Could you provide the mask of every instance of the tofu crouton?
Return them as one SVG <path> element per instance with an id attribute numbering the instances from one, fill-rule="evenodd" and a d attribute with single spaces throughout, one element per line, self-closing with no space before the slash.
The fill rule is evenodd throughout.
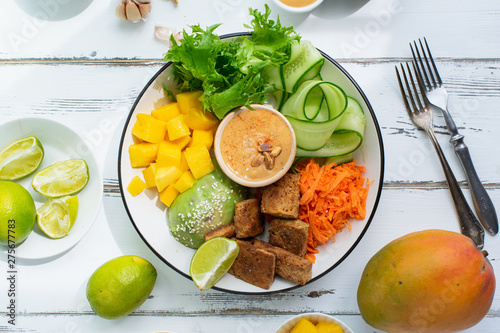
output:
<path id="1" fill-rule="evenodd" d="M 251 243 L 258 248 L 264 249 L 268 251 L 273 252 L 276 256 L 276 273 L 282 277 L 302 285 L 306 284 L 312 277 L 312 262 L 302 257 L 297 256 L 290 252 L 254 238 Z"/>
<path id="2" fill-rule="evenodd" d="M 275 219 L 271 221 L 269 231 L 269 242 L 270 244 L 284 249 L 298 256 L 303 257 L 307 251 L 307 242 L 309 230 L 309 225 L 306 223 L 299 220 L 293 220 Z"/>
<path id="3" fill-rule="evenodd" d="M 204 235 L 205 241 L 207 241 L 212 238 L 219 237 L 233 238 L 235 235 L 235 227 L 234 223 L 230 223 L 225 225 L 224 225 L 212 231 L 207 233 Z"/>
<path id="4" fill-rule="evenodd" d="M 299 215 L 299 210 L 300 190 L 298 184 L 300 178 L 300 174 L 287 173 L 279 180 L 263 189 L 261 209 L 263 213 L 271 215 L 279 218 L 292 219 L 297 219 Z"/>
<path id="5" fill-rule="evenodd" d="M 240 247 L 240 251 L 236 259 L 230 269 L 229 273 L 242 280 L 249 283 L 264 289 L 269 289 L 274 281 L 276 266 L 276 258 L 275 254 L 262 248 L 258 248 L 247 241 L 240 240 L 236 239 Z"/>
<path id="6" fill-rule="evenodd" d="M 235 226 L 236 238 L 247 238 L 256 236 L 264 232 L 264 219 L 262 219 L 260 211 L 259 202 L 257 199 L 249 199 L 235 203 L 235 209 L 234 224 Z"/>

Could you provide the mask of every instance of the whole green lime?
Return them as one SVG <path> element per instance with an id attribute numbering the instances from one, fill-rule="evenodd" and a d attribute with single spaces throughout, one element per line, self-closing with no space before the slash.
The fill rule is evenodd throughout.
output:
<path id="1" fill-rule="evenodd" d="M 156 282 L 157 272 L 153 265 L 149 262 L 141 257 L 130 255 L 126 255 L 111 260 L 105 263 L 94 272 L 87 283 L 86 294 L 89 303 L 94 312 L 101 317 L 107 319 L 117 319 L 128 315 L 144 303 L 151 293 Z"/>
<path id="2" fill-rule="evenodd" d="M 33 229 L 36 222 L 36 207 L 33 199 L 29 192 L 22 186 L 16 183 L 9 181 L 0 182 L 0 244 L 5 246 L 14 247 L 19 245 L 29 236 Z"/>

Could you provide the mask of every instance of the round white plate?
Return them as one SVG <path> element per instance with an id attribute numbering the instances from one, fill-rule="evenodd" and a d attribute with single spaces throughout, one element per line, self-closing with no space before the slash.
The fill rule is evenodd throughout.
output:
<path id="1" fill-rule="evenodd" d="M 14 141 L 30 136 L 36 136 L 43 145 L 45 154 L 42 163 L 34 173 L 16 181 L 30 192 L 38 209 L 47 199 L 32 189 L 31 182 L 34 175 L 39 171 L 57 161 L 80 158 L 87 162 L 90 177 L 87 186 L 78 194 L 79 208 L 77 219 L 67 236 L 60 239 L 51 239 L 42 232 L 37 225 L 27 239 L 16 248 L 16 257 L 26 259 L 39 259 L 48 258 L 62 253 L 70 249 L 80 241 L 89 230 L 93 224 L 101 205 L 103 190 L 102 179 L 97 162 L 90 149 L 77 133 L 62 124 L 51 120 L 40 118 L 23 118 L 0 125 L 0 150 L 4 149 L 7 145 Z M 1 251 L 6 252 L 5 246 Z"/>
<path id="2" fill-rule="evenodd" d="M 135 142 L 131 132 L 138 113 L 149 113 L 154 109 L 169 102 L 163 89 L 163 85 L 175 92 L 175 82 L 168 78 L 171 70 L 170 63 L 168 63 L 157 72 L 139 95 L 130 112 L 123 131 L 119 149 L 119 182 L 124 204 L 132 223 L 143 240 L 157 256 L 172 268 L 190 280 L 189 269 L 190 262 L 195 250 L 186 247 L 175 240 L 169 231 L 166 212 L 167 208 L 158 200 L 156 190 L 149 189 L 134 198 L 126 190 L 127 185 L 133 177 L 137 175 L 143 178 L 141 168 L 135 169 L 130 166 L 128 147 Z M 320 246 L 312 272 L 312 282 L 324 275 L 341 263 L 351 252 L 358 243 L 366 231 L 374 215 L 379 200 L 383 182 L 384 160 L 382 137 L 373 109 L 361 89 L 350 75 L 336 62 L 326 54 L 322 53 L 326 60 L 321 73 L 324 80 L 331 81 L 343 88 L 347 95 L 357 99 L 366 115 L 366 127 L 363 145 L 354 155 L 358 164 L 366 166 L 365 177 L 371 181 L 366 207 L 367 211 L 366 218 L 361 221 L 352 221 L 352 229 L 343 231 L 335 236 L 336 241 Z M 277 276 L 269 290 L 261 289 L 236 278 L 227 273 L 215 286 L 215 289 L 229 292 L 251 294 L 262 294 L 293 289 L 301 286 Z M 243 34 L 238 33 L 224 36 L 220 38 L 233 38 Z"/>

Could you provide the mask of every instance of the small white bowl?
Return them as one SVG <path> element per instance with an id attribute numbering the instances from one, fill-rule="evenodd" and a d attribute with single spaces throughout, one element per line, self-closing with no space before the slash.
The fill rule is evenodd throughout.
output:
<path id="1" fill-rule="evenodd" d="M 328 322 L 332 322 L 337 324 L 341 326 L 344 332 L 345 333 L 353 333 L 352 329 L 351 329 L 345 324 L 339 320 L 332 316 L 320 313 L 308 313 L 304 314 L 298 315 L 291 318 L 282 324 L 274 333 L 289 333 L 298 322 L 303 318 L 307 319 L 316 325 L 320 321 Z"/>
<path id="2" fill-rule="evenodd" d="M 285 175 L 292 165 L 295 157 L 296 147 L 296 140 L 293 128 L 285 116 L 278 111 L 271 107 L 266 105 L 253 104 L 249 107 L 253 109 L 265 110 L 272 113 L 280 118 L 286 126 L 291 137 L 290 148 L 290 153 L 283 168 L 271 177 L 260 180 L 247 180 L 234 172 L 232 168 L 229 167 L 223 157 L 221 150 L 221 141 L 222 135 L 228 123 L 241 112 L 249 110 L 247 107 L 242 107 L 226 115 L 218 127 L 214 139 L 214 152 L 218 163 L 224 173 L 230 178 L 237 183 L 244 186 L 253 188 L 266 186 L 275 182 Z"/>
<path id="3" fill-rule="evenodd" d="M 313 10 L 323 2 L 323 0 L 317 0 L 313 3 L 309 5 L 302 7 L 295 7 L 287 5 L 281 1 L 279 0 L 274 0 L 274 3 L 281 8 L 287 11 L 294 13 L 305 13 L 309 12 Z"/>

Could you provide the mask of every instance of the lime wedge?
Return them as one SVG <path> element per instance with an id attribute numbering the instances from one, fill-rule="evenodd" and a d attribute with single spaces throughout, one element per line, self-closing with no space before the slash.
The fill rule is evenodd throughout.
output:
<path id="1" fill-rule="evenodd" d="M 36 137 L 31 136 L 15 141 L 9 145 L 0 152 L 0 180 L 15 180 L 27 176 L 36 170 L 42 161 L 44 154 L 44 150 L 42 145 Z"/>
<path id="2" fill-rule="evenodd" d="M 73 226 L 75 222 L 78 212 L 78 196 L 73 196 L 71 197 L 56 199 L 50 199 L 37 209 L 37 222 L 39 227 L 45 234 L 51 238 L 57 239 L 66 236 Z"/>
<path id="3" fill-rule="evenodd" d="M 81 159 L 74 159 L 57 162 L 38 172 L 34 177 L 32 183 L 34 190 L 43 195 L 50 198 L 57 198 L 76 194 L 84 188 L 88 182 L 89 178 L 89 174 L 88 167 L 85 161 Z"/>
<path id="4" fill-rule="evenodd" d="M 211 239 L 204 243 L 198 248 L 193 257 L 190 264 L 190 274 L 193 280 L 200 290 L 207 290 L 214 286 L 217 281 L 230 269 L 239 252 L 239 246 L 237 242 L 224 237 L 217 237 Z"/>

